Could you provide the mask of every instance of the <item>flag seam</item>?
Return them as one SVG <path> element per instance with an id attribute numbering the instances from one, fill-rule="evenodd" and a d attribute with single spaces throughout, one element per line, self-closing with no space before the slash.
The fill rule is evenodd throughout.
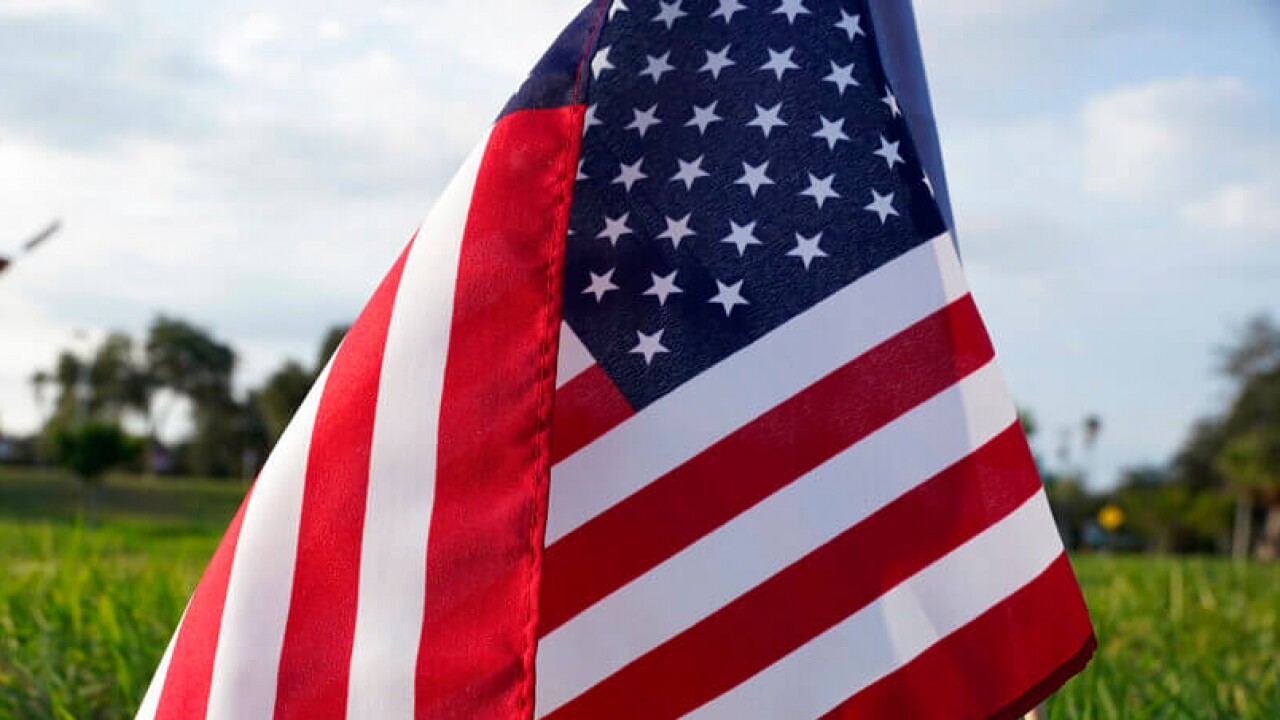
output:
<path id="1" fill-rule="evenodd" d="M 531 718 L 535 707 L 532 696 L 535 691 L 538 612 L 543 539 L 546 525 L 545 510 L 548 495 L 550 466 L 550 436 L 555 397 L 548 398 L 548 385 L 554 388 L 558 347 L 560 318 L 556 303 L 561 294 L 557 265 L 562 263 L 562 246 L 568 230 L 568 208 L 572 195 L 573 162 L 569 158 L 571 152 L 561 153 L 558 181 L 559 186 L 552 212 L 545 267 L 546 282 L 543 309 L 543 329 L 540 347 L 540 366 L 537 378 L 536 425 L 533 437 L 533 501 L 529 524 L 530 561 L 526 583 L 525 647 L 523 655 L 522 690 L 517 697 L 517 718 Z M 614 0 L 601 0 L 583 46 L 576 72 L 571 107 L 579 103 L 587 57 L 603 24 L 605 10 Z M 581 136 L 581 113 L 574 112 L 569 118 L 564 144 L 572 151 L 574 139 Z"/>

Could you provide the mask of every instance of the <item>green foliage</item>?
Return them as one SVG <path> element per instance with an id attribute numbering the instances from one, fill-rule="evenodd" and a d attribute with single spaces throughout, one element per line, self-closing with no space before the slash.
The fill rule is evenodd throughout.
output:
<path id="1" fill-rule="evenodd" d="M 90 421 L 76 425 L 59 427 L 54 432 L 57 462 L 85 482 L 96 482 L 108 471 L 128 461 L 139 452 L 139 445 L 125 434 L 117 423 Z"/>
<path id="2" fill-rule="evenodd" d="M 310 369 L 290 360 L 269 377 L 261 388 L 249 390 L 241 399 L 232 391 L 237 359 L 233 349 L 200 327 L 180 319 L 160 315 L 150 325 L 144 342 L 140 344 L 124 333 L 112 332 L 97 346 L 87 360 L 71 352 L 62 351 L 52 369 L 38 371 L 30 377 L 37 403 L 47 416 L 39 445 L 42 460 L 59 456 L 59 433 L 86 420 L 111 423 L 145 420 L 149 448 L 166 453 L 181 470 L 207 476 L 238 477 L 254 473 L 293 415 L 320 371 L 338 347 L 350 326 L 335 325 L 326 332 L 318 351 L 316 368 Z M 157 439 L 180 401 L 187 401 L 194 432 L 171 448 L 163 448 Z M 152 452 L 147 457 L 152 460 L 161 453 Z"/>
<path id="3" fill-rule="evenodd" d="M 1272 315 L 1262 313 L 1248 319 L 1238 331 L 1232 343 L 1225 347 L 1219 349 L 1220 361 L 1220 369 L 1224 375 L 1243 382 L 1249 378 L 1280 366 L 1280 326 Z"/>
<path id="4" fill-rule="evenodd" d="M 154 384 L 153 379 L 131 338 L 123 333 L 112 332 L 97 348 L 89 365 L 87 375 L 89 390 L 87 409 L 90 415 L 104 417 L 119 421 L 127 410 L 135 410 L 144 414 L 148 411 Z"/>
<path id="5" fill-rule="evenodd" d="M 327 330 L 320 344 L 315 365 L 315 373 L 317 374 L 326 366 L 333 355 L 350 329 L 350 325 L 334 325 Z"/>
<path id="6" fill-rule="evenodd" d="M 1104 498 L 1089 493 L 1077 477 L 1055 475 L 1046 473 L 1044 479 L 1046 494 L 1061 535 L 1069 550 L 1080 546 L 1082 529 L 1094 518 L 1104 502 Z"/>
<path id="7" fill-rule="evenodd" d="M 264 422 L 269 443 L 273 444 L 281 435 L 296 410 L 301 404 L 314 380 L 313 374 L 294 361 L 287 361 L 268 378 L 256 395 L 256 404 Z"/>
<path id="8" fill-rule="evenodd" d="M 1256 495 L 1270 496 L 1280 490 L 1280 429 L 1267 428 L 1266 430 L 1255 430 L 1237 436 L 1225 443 L 1217 458 L 1217 469 L 1235 491 Z"/>
<path id="9" fill-rule="evenodd" d="M 7 471 L 0 479 L 0 718 L 19 720 L 48 718 L 102 720 L 131 718 L 152 672 L 193 587 L 242 495 L 244 487 L 196 481 L 123 482 L 111 478 L 100 488 L 102 523 L 89 529 L 82 523 L 77 483 L 43 473 Z"/>
<path id="10" fill-rule="evenodd" d="M 230 347 L 213 339 L 208 332 L 184 321 L 161 315 L 155 319 L 148 332 L 145 348 L 148 366 L 157 384 L 190 398 L 198 405 L 206 402 L 221 400 L 229 395 L 232 375 L 236 364 L 236 355 Z"/>
<path id="11" fill-rule="evenodd" d="M 1161 468 L 1140 468 L 1126 472 L 1113 499 L 1125 512 L 1127 530 L 1138 534 L 1145 542 L 1147 549 L 1158 553 L 1215 551 L 1225 548 L 1230 521 L 1231 497 L 1216 491 L 1195 492 L 1187 486 L 1176 481 L 1176 477 Z"/>

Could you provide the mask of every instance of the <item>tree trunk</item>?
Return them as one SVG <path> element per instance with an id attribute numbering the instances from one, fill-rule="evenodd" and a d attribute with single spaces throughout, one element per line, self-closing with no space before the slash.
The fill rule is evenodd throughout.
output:
<path id="1" fill-rule="evenodd" d="M 1261 560 L 1272 561 L 1280 558 L 1280 503 L 1272 503 L 1268 507 L 1265 521 L 1263 527 L 1262 536 L 1259 541 L 1256 553 L 1257 558 Z"/>
<path id="2" fill-rule="evenodd" d="M 1232 557 L 1238 560 L 1243 560 L 1248 558 L 1251 542 L 1251 536 L 1253 508 L 1253 497 L 1248 491 L 1241 491 L 1237 496 L 1234 530 L 1232 544 Z"/>

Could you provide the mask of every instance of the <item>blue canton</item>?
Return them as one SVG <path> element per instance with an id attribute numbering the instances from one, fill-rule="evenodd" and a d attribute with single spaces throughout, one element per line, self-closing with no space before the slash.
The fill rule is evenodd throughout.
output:
<path id="1" fill-rule="evenodd" d="M 642 408 L 860 277 L 944 232 L 944 225 L 876 51 L 874 29 L 864 3 L 811 0 L 615 0 L 587 66 L 586 117 L 565 261 L 564 318 L 635 409 Z"/>

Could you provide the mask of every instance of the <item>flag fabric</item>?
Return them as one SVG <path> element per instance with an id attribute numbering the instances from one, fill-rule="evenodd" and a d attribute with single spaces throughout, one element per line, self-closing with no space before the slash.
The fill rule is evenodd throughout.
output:
<path id="1" fill-rule="evenodd" d="M 197 587 L 143 702 L 138 718 L 619 718 L 1016 717 L 1085 665 L 1094 647 L 1092 627 L 934 191 L 941 186 L 940 162 L 922 158 L 913 139 L 928 109 L 898 101 L 885 60 L 894 16 L 856 0 L 596 0 L 573 20 L 500 115 L 383 281 L 280 440 Z"/>

